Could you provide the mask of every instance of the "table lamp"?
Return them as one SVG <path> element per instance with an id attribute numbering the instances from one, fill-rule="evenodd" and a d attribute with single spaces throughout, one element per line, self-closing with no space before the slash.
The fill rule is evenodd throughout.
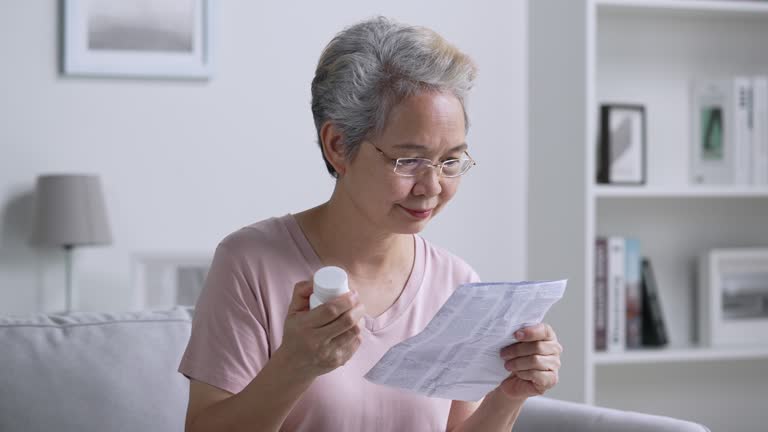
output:
<path id="1" fill-rule="evenodd" d="M 36 222 L 33 242 L 44 245 L 63 247 L 66 255 L 66 313 L 72 312 L 72 256 L 74 247 L 89 245 L 107 245 L 111 243 L 111 235 L 99 178 L 94 175 L 59 174 L 55 175 L 42 175 L 37 178 L 36 189 Z"/>

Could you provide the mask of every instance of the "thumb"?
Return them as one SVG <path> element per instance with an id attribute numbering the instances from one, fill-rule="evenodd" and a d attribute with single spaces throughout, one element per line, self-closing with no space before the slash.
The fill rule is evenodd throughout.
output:
<path id="1" fill-rule="evenodd" d="M 309 310 L 309 298 L 313 291 L 313 286 L 311 281 L 300 281 L 295 285 L 291 301 L 288 310 L 289 314 L 296 312 Z"/>

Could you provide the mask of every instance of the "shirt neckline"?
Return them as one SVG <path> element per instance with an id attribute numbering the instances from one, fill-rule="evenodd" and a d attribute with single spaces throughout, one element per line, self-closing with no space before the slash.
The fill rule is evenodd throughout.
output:
<path id="1" fill-rule="evenodd" d="M 410 274 L 400 295 L 390 307 L 377 317 L 364 316 L 365 328 L 371 332 L 380 331 L 392 324 L 406 311 L 413 301 L 423 282 L 426 255 L 424 241 L 420 236 L 414 234 L 414 262 Z M 317 270 L 322 267 L 322 263 L 295 218 L 293 214 L 288 214 L 280 218 L 288 230 L 313 274 Z"/>

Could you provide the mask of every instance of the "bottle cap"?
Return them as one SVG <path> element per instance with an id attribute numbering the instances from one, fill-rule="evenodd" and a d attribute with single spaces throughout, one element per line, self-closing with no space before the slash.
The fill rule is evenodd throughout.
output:
<path id="1" fill-rule="evenodd" d="M 349 291 L 347 273 L 341 268 L 334 266 L 328 266 L 320 269 L 314 274 L 313 281 L 313 289 L 314 293 L 321 297 L 322 301 L 326 301 L 343 294 Z"/>

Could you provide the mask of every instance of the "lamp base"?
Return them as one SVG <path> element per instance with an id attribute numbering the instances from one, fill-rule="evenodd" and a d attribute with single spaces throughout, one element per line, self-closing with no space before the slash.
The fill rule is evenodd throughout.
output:
<path id="1" fill-rule="evenodd" d="M 72 293 L 73 289 L 72 284 L 72 271 L 73 251 L 74 245 L 65 245 L 64 247 L 66 259 L 65 263 L 66 275 L 66 285 L 65 300 L 66 298 L 65 314 L 69 314 L 73 311 L 72 306 Z"/>

